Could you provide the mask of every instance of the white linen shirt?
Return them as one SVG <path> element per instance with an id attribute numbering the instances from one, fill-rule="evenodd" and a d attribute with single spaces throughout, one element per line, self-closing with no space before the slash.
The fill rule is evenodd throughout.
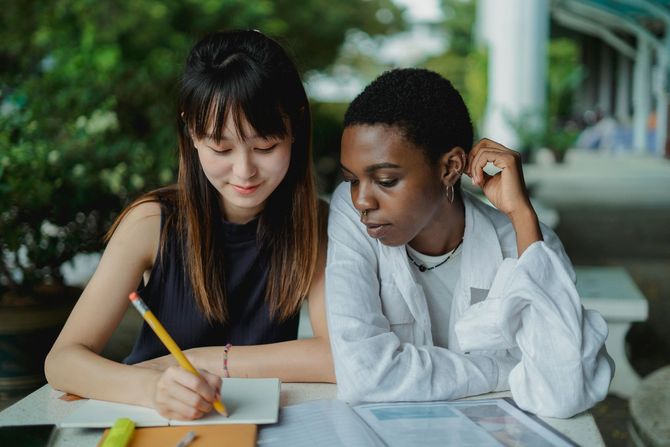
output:
<path id="1" fill-rule="evenodd" d="M 369 236 L 351 200 L 349 183 L 342 183 L 331 198 L 328 230 L 329 238 L 326 274 L 326 307 L 339 398 L 351 402 L 410 401 L 446 400 L 508 389 L 519 407 L 542 416 L 569 417 L 605 398 L 615 367 L 604 346 L 608 327 L 598 312 L 583 309 L 574 284 L 575 274 L 559 240 L 551 230 L 542 226 L 544 241 L 535 242 L 517 259 L 516 235 L 509 219 L 502 213 L 464 192 L 465 225 L 460 278 L 455 287 L 448 327 L 448 348 L 434 346 L 425 293 L 412 274 L 404 246 L 390 247 Z"/>

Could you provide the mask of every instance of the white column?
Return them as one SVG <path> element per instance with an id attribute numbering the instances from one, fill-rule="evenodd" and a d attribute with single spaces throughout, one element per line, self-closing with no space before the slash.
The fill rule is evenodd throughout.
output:
<path id="1" fill-rule="evenodd" d="M 598 106 L 604 114 L 611 117 L 612 113 L 611 89 L 612 83 L 612 67 L 611 50 L 607 44 L 603 43 L 600 46 L 599 82 L 598 87 Z"/>
<path id="2" fill-rule="evenodd" d="M 623 124 L 626 125 L 630 123 L 630 87 L 631 63 L 627 56 L 624 55 L 618 52 L 617 61 L 616 101 L 615 110 L 615 115 L 618 121 Z"/>
<path id="3" fill-rule="evenodd" d="M 643 153 L 647 150 L 646 145 L 646 141 L 647 121 L 650 110 L 651 83 L 650 78 L 651 54 L 650 45 L 644 37 L 638 35 L 637 53 L 635 63 L 633 85 L 633 104 L 634 108 L 633 131 L 633 148 L 636 152 Z"/>
<path id="4" fill-rule="evenodd" d="M 484 43 L 489 48 L 488 75 L 488 99 L 483 128 L 484 135 L 511 147 L 518 147 L 519 141 L 511 122 L 517 121 L 526 114 L 533 113 L 539 118 L 539 112 L 544 111 L 546 100 L 546 76 L 547 62 L 546 49 L 549 31 L 549 0 L 485 0 L 478 3 L 478 8 L 485 8 L 480 14 L 479 32 Z M 542 120 L 538 118 L 538 124 L 542 125 Z"/>

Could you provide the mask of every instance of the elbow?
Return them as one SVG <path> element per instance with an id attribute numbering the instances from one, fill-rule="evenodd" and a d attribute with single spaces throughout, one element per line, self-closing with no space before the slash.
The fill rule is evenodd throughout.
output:
<path id="1" fill-rule="evenodd" d="M 318 365 L 316 382 L 329 383 L 336 383 L 336 377 L 332 352 L 330 342 L 328 336 L 316 336 L 312 338 L 317 342 L 317 351 L 319 354 L 313 357 Z"/>
<path id="2" fill-rule="evenodd" d="M 382 389 L 382 385 L 369 382 L 365 384 L 358 380 L 340 378 L 338 375 L 337 390 L 338 399 L 345 401 L 351 404 L 391 401 L 396 400 Z"/>
<path id="3" fill-rule="evenodd" d="M 342 400 L 349 403 L 354 404 L 366 401 L 366 397 L 368 393 L 360 388 L 353 385 L 345 380 L 340 380 L 338 377 L 337 386 L 337 391 L 338 399 Z"/>
<path id="4" fill-rule="evenodd" d="M 332 354 L 329 345 L 328 348 L 323 354 L 323 358 L 320 362 L 320 382 L 329 383 L 337 383 L 337 381 Z"/>
<path id="5" fill-rule="evenodd" d="M 45 358 L 44 365 L 44 371 L 45 377 L 48 383 L 55 389 L 61 389 L 63 384 L 60 384 L 58 379 L 59 375 L 57 374 L 59 362 L 59 356 L 57 351 L 52 348 Z"/>
<path id="6" fill-rule="evenodd" d="M 323 374 L 322 381 L 326 383 L 336 383 L 337 381 L 335 371 L 333 358 L 331 349 L 329 341 L 326 339 L 325 343 L 323 360 L 321 364 L 322 364 L 323 368 L 322 373 Z"/>
<path id="7" fill-rule="evenodd" d="M 335 370 L 337 382 L 337 394 L 339 399 L 347 402 L 353 404 L 364 402 L 376 402 L 384 399 L 384 394 L 382 390 L 382 384 L 377 381 L 372 374 L 366 374 L 367 377 L 359 376 L 355 374 L 348 374 L 344 372 L 343 365 L 337 365 Z M 382 399 L 377 398 L 381 395 Z"/>
<path id="8" fill-rule="evenodd" d="M 546 383 L 535 382 L 527 387 L 511 386 L 512 396 L 519 407 L 525 410 L 543 417 L 562 418 L 569 418 L 588 409 L 606 397 L 608 388 L 608 381 L 599 381 L 589 382 L 582 380 L 572 385 L 564 383 L 559 386 L 553 387 Z"/>

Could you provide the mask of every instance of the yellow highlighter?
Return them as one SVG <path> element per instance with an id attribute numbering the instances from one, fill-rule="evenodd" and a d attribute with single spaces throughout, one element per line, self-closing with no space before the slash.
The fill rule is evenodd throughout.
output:
<path id="1" fill-rule="evenodd" d="M 135 423 L 131 420 L 127 418 L 118 418 L 115 422 L 102 442 L 101 447 L 125 447 L 130 441 L 133 436 L 135 428 Z"/>
<path id="2" fill-rule="evenodd" d="M 179 365 L 184 369 L 197 376 L 201 376 L 189 361 L 175 342 L 152 312 L 148 308 L 141 298 L 136 292 L 132 292 L 129 296 L 130 301 L 142 316 L 147 323 L 153 330 L 161 341 L 169 351 L 176 359 Z M 227 410 L 220 400 L 216 400 L 213 405 L 217 412 L 224 416 L 228 416 Z"/>

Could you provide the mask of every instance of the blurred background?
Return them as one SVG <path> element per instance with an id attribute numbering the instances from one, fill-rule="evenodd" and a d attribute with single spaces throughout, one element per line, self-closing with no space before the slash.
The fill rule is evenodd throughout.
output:
<path id="1" fill-rule="evenodd" d="M 527 184 L 541 219 L 559 234 L 572 261 L 583 273 L 582 289 L 609 322 L 612 346 L 625 364 L 610 397 L 592 411 L 609 446 L 628 443 L 628 403 L 641 379 L 670 363 L 670 328 L 662 317 L 670 311 L 670 154 L 668 119 L 670 52 L 670 0 L 293 0 L 102 0 L 4 1 L 0 10 L 0 409 L 43 384 L 42 361 L 78 295 L 97 264 L 105 230 L 123 207 L 143 192 L 176 181 L 175 101 L 177 80 L 188 50 L 204 33 L 231 28 L 255 28 L 279 40 L 295 58 L 311 100 L 314 120 L 314 156 L 321 194 L 328 195 L 338 183 L 339 140 L 343 114 L 349 101 L 385 69 L 416 66 L 433 69 L 451 80 L 461 92 L 471 112 L 477 136 L 492 138 L 522 153 Z M 132 343 L 138 322 L 129 315 L 104 352 L 112 358 L 122 359 Z"/>

